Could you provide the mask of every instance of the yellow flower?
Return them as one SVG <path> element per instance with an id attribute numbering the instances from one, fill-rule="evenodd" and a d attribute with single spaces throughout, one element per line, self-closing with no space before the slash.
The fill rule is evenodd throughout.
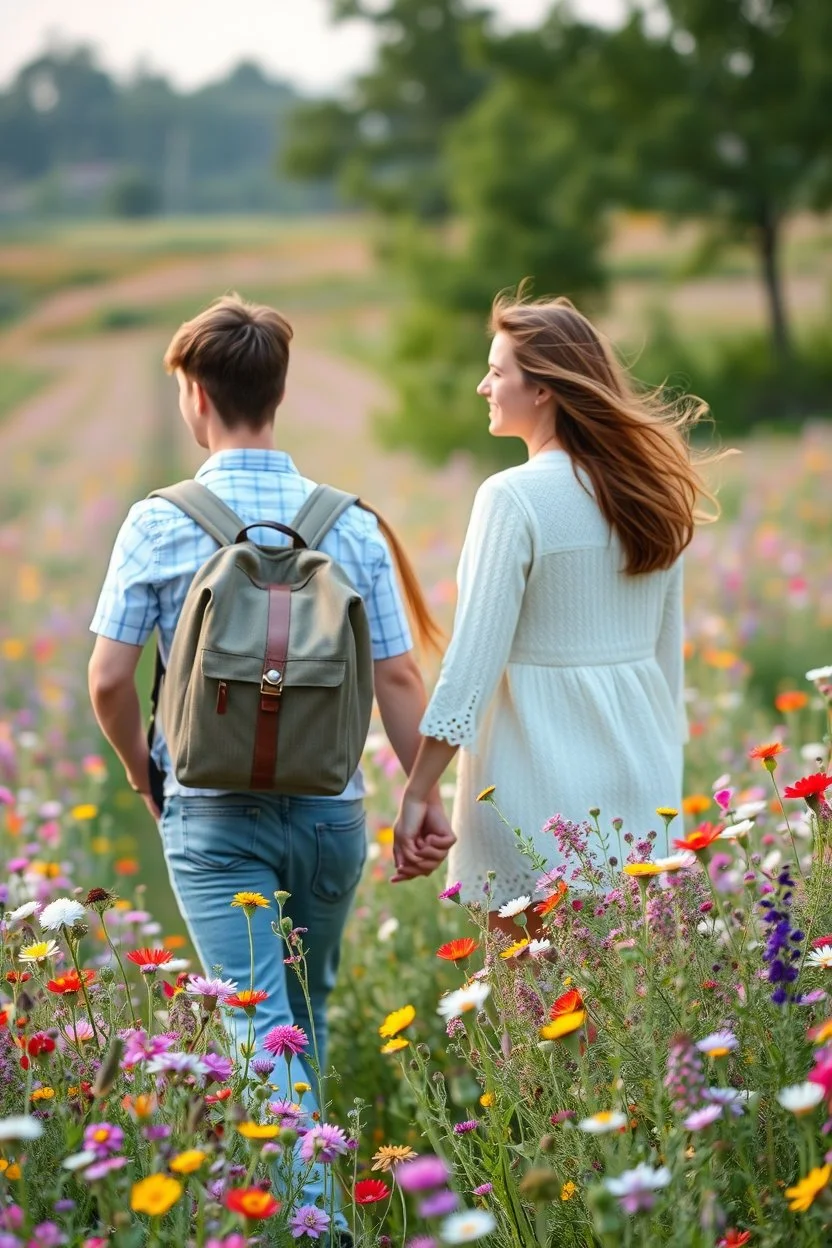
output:
<path id="1" fill-rule="evenodd" d="M 30 863 L 28 870 L 32 873 L 40 876 L 46 879 L 57 879 L 62 873 L 63 867 L 58 863 L 35 860 Z"/>
<path id="2" fill-rule="evenodd" d="M 21 640 L 14 638 L 5 638 L 0 645 L 0 653 L 7 661 L 17 661 L 23 658 L 25 651 L 25 645 Z"/>
<path id="3" fill-rule="evenodd" d="M 269 908 L 270 903 L 261 893 L 252 891 L 240 891 L 235 894 L 231 903 L 232 907 L 242 908 L 248 910 L 253 910 L 257 908 Z"/>
<path id="4" fill-rule="evenodd" d="M 542 1040 L 554 1040 L 573 1033 L 582 1026 L 586 1018 L 586 1011 L 579 1010 L 571 1013 L 562 1015 L 540 1028 L 539 1035 Z"/>
<path id="5" fill-rule="evenodd" d="M 561 1201 L 565 1202 L 571 1199 L 578 1189 L 576 1184 L 571 1181 L 567 1181 L 563 1186 L 561 1190 L 560 1197 Z"/>
<path id="6" fill-rule="evenodd" d="M 43 1086 L 32 1091 L 31 1096 L 31 1101 L 49 1100 L 55 1098 L 55 1093 L 54 1089 L 48 1086 Z"/>
<path id="7" fill-rule="evenodd" d="M 55 941 L 51 939 L 47 941 L 36 942 L 20 949 L 18 957 L 21 962 L 30 962 L 41 963 L 56 955 L 59 951 L 59 947 Z"/>
<path id="8" fill-rule="evenodd" d="M 6 1179 L 14 1181 L 20 1179 L 21 1175 L 21 1170 L 19 1165 L 15 1163 L 10 1163 L 3 1161 L 0 1165 L 0 1169 L 4 1174 Z"/>
<path id="9" fill-rule="evenodd" d="M 372 1157 L 373 1164 L 371 1168 L 374 1171 L 389 1171 L 393 1166 L 416 1156 L 415 1151 L 408 1146 L 382 1145 Z"/>
<path id="10" fill-rule="evenodd" d="M 388 1014 L 379 1028 L 379 1035 L 383 1038 L 391 1038 L 396 1036 L 413 1022 L 415 1018 L 415 1008 L 409 1004 Z"/>
<path id="11" fill-rule="evenodd" d="M 108 853 L 112 845 L 110 838 L 103 836 L 98 836 L 91 839 L 90 845 L 92 852 L 96 854 L 104 854 Z"/>
<path id="12" fill-rule="evenodd" d="M 524 938 L 512 944 L 509 948 L 500 952 L 500 957 L 504 959 L 509 959 L 514 957 L 529 945 L 529 938 Z"/>
<path id="13" fill-rule="evenodd" d="M 485 1092 L 480 1098 L 480 1104 L 484 1107 L 488 1108 L 494 1106 L 496 1099 L 494 1094 L 490 1092 Z"/>
<path id="14" fill-rule="evenodd" d="M 832 1018 L 822 1023 L 811 1029 L 809 1037 L 814 1045 L 821 1045 L 827 1043 L 832 1037 Z"/>
<path id="15" fill-rule="evenodd" d="M 293 1089 L 297 1094 L 302 1095 L 307 1092 L 311 1091 L 311 1086 L 308 1082 L 298 1081 L 293 1084 Z"/>
<path id="16" fill-rule="evenodd" d="M 789 1202 L 789 1208 L 791 1212 L 804 1212 L 808 1210 L 816 1198 L 827 1185 L 832 1175 L 832 1163 L 824 1166 L 813 1168 L 805 1178 L 799 1180 L 797 1184 L 785 1190 L 785 1195 Z"/>
<path id="17" fill-rule="evenodd" d="M 205 1160 L 207 1155 L 204 1151 L 197 1149 L 190 1149 L 177 1154 L 169 1163 L 170 1169 L 178 1173 L 185 1174 L 190 1174 L 198 1170 Z"/>
<path id="18" fill-rule="evenodd" d="M 634 877 L 641 877 L 654 876 L 661 873 L 662 868 L 651 862 L 638 862 L 624 865 L 622 871 L 629 876 Z"/>
<path id="19" fill-rule="evenodd" d="M 70 812 L 72 817 L 77 821 L 83 822 L 94 819 L 98 813 L 98 807 L 91 803 L 76 805 Z"/>
<path id="20" fill-rule="evenodd" d="M 152 1217 L 164 1215 L 180 1198 L 184 1189 L 179 1181 L 163 1174 L 153 1174 L 133 1185 L 131 1192 L 130 1206 L 133 1211 L 147 1214 Z"/>
<path id="21" fill-rule="evenodd" d="M 476 800 L 479 802 L 486 801 L 494 794 L 496 787 L 495 785 L 491 785 L 482 790 L 477 796 Z"/>
<path id="22" fill-rule="evenodd" d="M 679 813 L 678 809 L 671 807 L 658 807 L 656 810 L 656 814 L 662 818 L 667 820 L 671 820 L 677 817 Z"/>
<path id="23" fill-rule="evenodd" d="M 393 843 L 394 839 L 394 831 L 392 827 L 384 827 L 378 831 L 376 838 L 377 842 L 382 845 L 389 845 Z"/>
<path id="24" fill-rule="evenodd" d="M 281 1127 L 276 1124 L 260 1124 L 250 1121 L 239 1124 L 237 1128 L 238 1132 L 245 1138 L 251 1140 L 266 1140 L 275 1138 L 279 1134 Z"/>
<path id="25" fill-rule="evenodd" d="M 409 1045 L 409 1041 L 403 1037 L 397 1037 L 391 1039 L 381 1047 L 380 1052 L 386 1054 L 397 1052 Z"/>

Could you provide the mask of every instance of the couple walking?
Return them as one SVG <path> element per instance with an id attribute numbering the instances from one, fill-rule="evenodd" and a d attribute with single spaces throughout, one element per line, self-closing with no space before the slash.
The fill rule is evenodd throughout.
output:
<path id="1" fill-rule="evenodd" d="M 487 370 L 479 386 L 493 436 L 518 438 L 526 445 L 527 462 L 488 478 L 478 490 L 460 560 L 455 625 L 433 696 L 427 700 L 410 633 L 428 645 L 438 634 L 406 556 L 391 530 L 365 508 L 349 506 L 319 544 L 337 562 L 364 601 L 370 628 L 375 696 L 387 735 L 408 777 L 395 826 L 395 883 L 432 872 L 445 860 L 466 901 L 482 901 L 488 872 L 496 872 L 488 905 L 493 908 L 534 887 L 536 874 L 491 806 L 475 801 L 479 791 L 494 784 L 501 807 L 555 866 L 554 844 L 540 830 L 555 812 L 579 822 L 593 805 L 640 836 L 656 825 L 655 807 L 680 800 L 685 716 L 683 702 L 682 552 L 692 538 L 698 497 L 705 493 L 685 440 L 685 427 L 698 413 L 639 393 L 592 324 L 565 299 L 532 303 L 501 296 L 493 305 Z M 192 577 L 218 548 L 213 538 L 168 500 L 152 497 L 133 505 L 118 535 L 91 628 L 97 636 L 90 664 L 90 692 L 99 723 L 160 828 L 173 887 L 205 970 L 221 965 L 225 976 L 247 985 L 249 949 L 244 925 L 228 904 L 234 891 L 289 892 L 294 924 L 308 929 L 310 998 L 319 1047 L 324 1052 L 326 998 L 335 980 L 342 932 L 367 852 L 360 771 L 336 798 L 188 790 L 174 776 L 162 732 L 153 740 L 153 764 L 166 773 L 163 794 L 154 798 L 134 676 L 142 649 L 154 631 L 166 659 Z M 275 423 L 286 382 L 292 328 L 278 312 L 227 296 L 181 327 L 167 349 L 165 367 L 178 378 L 181 417 L 208 457 L 195 476 L 249 525 L 272 520 L 287 525 L 315 487 L 274 444 Z M 306 1006 L 273 941 L 269 911 L 255 911 L 256 985 L 270 994 L 257 1017 L 258 1036 L 280 1022 L 308 1026 Z M 439 795 L 439 780 L 460 750 L 454 812 L 449 822 Z"/>

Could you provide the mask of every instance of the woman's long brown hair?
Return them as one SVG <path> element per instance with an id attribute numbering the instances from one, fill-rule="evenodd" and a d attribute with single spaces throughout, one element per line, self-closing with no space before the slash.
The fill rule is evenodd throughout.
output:
<path id="1" fill-rule="evenodd" d="M 529 302 L 523 299 L 522 287 L 516 296 L 501 294 L 494 300 L 489 329 L 509 335 L 516 359 L 528 382 L 548 388 L 556 399 L 554 434 L 576 468 L 586 472 L 599 508 L 624 549 L 624 572 L 633 575 L 669 568 L 692 540 L 695 523 L 718 518 L 718 505 L 701 478 L 698 466 L 721 457 L 717 454 L 694 456 L 685 434 L 708 411 L 705 404 L 689 395 L 671 401 L 658 390 L 640 391 L 591 323 L 565 297 Z M 714 511 L 704 514 L 697 508 L 700 497 L 711 503 Z"/>
<path id="2" fill-rule="evenodd" d="M 411 623 L 420 649 L 424 652 L 434 651 L 440 654 L 444 648 L 445 635 L 430 611 L 414 568 L 397 534 L 384 518 L 372 506 L 360 499 L 358 505 L 375 516 L 381 531 L 392 551 Z"/>

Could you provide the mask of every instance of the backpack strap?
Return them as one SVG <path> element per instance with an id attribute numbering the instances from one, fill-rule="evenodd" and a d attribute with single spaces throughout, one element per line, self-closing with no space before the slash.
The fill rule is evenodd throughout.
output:
<path id="1" fill-rule="evenodd" d="M 300 534 L 309 549 L 315 549 L 326 534 L 348 508 L 359 501 L 357 495 L 347 493 L 327 485 L 318 485 L 307 498 L 291 523 L 291 528 Z"/>
<path id="2" fill-rule="evenodd" d="M 147 497 L 159 497 L 171 502 L 194 521 L 222 546 L 232 545 L 245 526 L 237 514 L 209 489 L 192 478 L 173 485 L 153 490 Z"/>

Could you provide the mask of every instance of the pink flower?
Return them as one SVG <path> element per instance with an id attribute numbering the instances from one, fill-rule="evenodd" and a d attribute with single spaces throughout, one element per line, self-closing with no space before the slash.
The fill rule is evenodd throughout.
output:
<path id="1" fill-rule="evenodd" d="M 304 1136 L 300 1148 L 300 1155 L 303 1161 L 318 1161 L 326 1163 L 334 1161 L 336 1157 L 346 1152 L 348 1147 L 345 1132 L 339 1127 L 325 1122 L 312 1127 Z"/>
<path id="2" fill-rule="evenodd" d="M 303 1053 L 308 1046 L 309 1042 L 307 1035 L 302 1029 L 294 1024 L 274 1026 L 267 1034 L 263 1042 L 263 1047 L 274 1056 L 283 1058 L 297 1056 Z"/>

